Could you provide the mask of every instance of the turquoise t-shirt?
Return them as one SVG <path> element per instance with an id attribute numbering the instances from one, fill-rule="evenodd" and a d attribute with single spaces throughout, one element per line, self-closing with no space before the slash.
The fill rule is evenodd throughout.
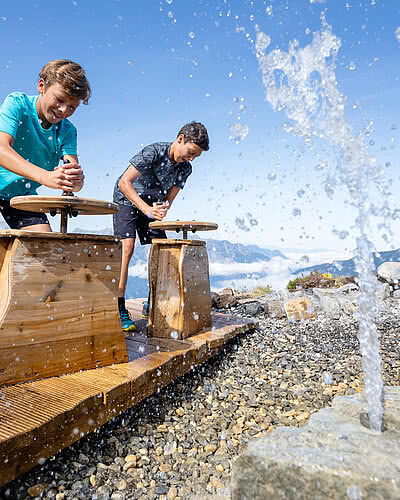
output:
<path id="1" fill-rule="evenodd" d="M 51 171 L 57 166 L 64 155 L 77 155 L 77 133 L 76 128 L 69 120 L 65 119 L 47 129 L 42 128 L 37 112 L 36 103 L 39 96 L 28 96 L 23 93 L 16 92 L 7 96 L 0 108 L 0 131 L 9 134 L 14 137 L 13 149 L 26 160 L 44 169 Z M 37 194 L 36 190 L 41 184 L 22 177 L 0 166 L 0 198 L 9 199 L 15 196 Z"/>

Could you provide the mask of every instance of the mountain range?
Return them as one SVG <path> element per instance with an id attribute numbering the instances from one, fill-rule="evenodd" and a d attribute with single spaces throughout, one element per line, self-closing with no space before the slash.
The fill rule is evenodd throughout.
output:
<path id="1" fill-rule="evenodd" d="M 212 289 L 218 289 L 228 286 L 239 288 L 248 285 L 253 287 L 257 286 L 257 282 L 266 284 L 271 276 L 268 267 L 269 263 L 278 267 L 278 272 L 282 268 L 282 277 L 287 281 L 290 275 L 298 276 L 308 274 L 316 269 L 322 273 L 329 273 L 335 276 L 357 276 L 357 272 L 354 258 L 312 265 L 307 267 L 297 268 L 295 261 L 290 259 L 280 249 L 269 249 L 254 245 L 248 245 L 230 242 L 226 240 L 205 239 L 208 253 L 210 268 L 210 283 Z M 142 246 L 138 244 L 135 249 L 134 257 L 129 270 L 129 276 L 126 297 L 130 298 L 145 297 L 148 293 L 147 268 L 149 245 Z M 375 269 L 384 262 L 391 261 L 400 261 L 400 249 L 378 252 L 373 253 Z M 73 232 L 87 234 L 101 234 L 112 235 L 112 228 L 106 228 L 99 230 L 91 230 L 75 228 Z M 8 229 L 3 221 L 0 221 L 0 229 Z M 189 235 L 193 239 L 201 239 L 196 235 Z M 176 237 L 176 233 L 170 233 L 168 237 Z M 314 250 L 309 250 L 307 254 L 312 254 Z M 288 249 L 289 254 L 292 249 Z"/>
<path id="2" fill-rule="evenodd" d="M 354 258 L 350 259 L 344 260 L 336 260 L 331 263 L 325 263 L 317 265 L 305 267 L 292 272 L 295 275 L 306 275 L 315 270 L 319 271 L 321 273 L 329 273 L 333 276 L 357 276 L 358 274 Z M 400 262 L 400 249 L 395 250 L 378 252 L 373 253 L 374 265 L 376 270 L 383 262 Z"/>

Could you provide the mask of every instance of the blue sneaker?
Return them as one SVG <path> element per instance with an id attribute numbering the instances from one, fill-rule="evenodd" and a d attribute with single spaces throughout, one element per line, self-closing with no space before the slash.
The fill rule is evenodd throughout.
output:
<path id="1" fill-rule="evenodd" d="M 141 317 L 145 319 L 148 319 L 149 313 L 149 305 L 148 301 L 146 301 L 143 303 L 143 307 Z"/>
<path id="2" fill-rule="evenodd" d="M 122 326 L 122 330 L 125 332 L 135 331 L 136 327 L 130 318 L 129 313 L 127 309 L 125 309 L 120 311 L 120 318 Z"/>

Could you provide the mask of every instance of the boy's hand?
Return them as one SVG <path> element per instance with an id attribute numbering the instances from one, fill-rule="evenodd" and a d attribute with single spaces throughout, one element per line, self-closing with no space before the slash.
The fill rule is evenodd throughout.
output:
<path id="1" fill-rule="evenodd" d="M 148 217 L 159 221 L 162 221 L 166 215 L 168 210 L 168 207 L 166 202 L 154 202 L 152 207 L 149 207 L 150 209 L 148 213 Z"/>
<path id="2" fill-rule="evenodd" d="M 84 175 L 82 169 L 78 163 L 67 163 L 62 166 L 66 179 L 72 183 L 72 191 L 77 192 L 81 190 L 84 184 Z"/>
<path id="3" fill-rule="evenodd" d="M 83 186 L 84 180 L 83 172 L 79 164 L 75 163 L 69 163 L 56 167 L 54 171 L 46 172 L 45 171 L 44 178 L 41 183 L 49 188 L 58 189 L 69 192 L 76 192 L 81 190 Z"/>

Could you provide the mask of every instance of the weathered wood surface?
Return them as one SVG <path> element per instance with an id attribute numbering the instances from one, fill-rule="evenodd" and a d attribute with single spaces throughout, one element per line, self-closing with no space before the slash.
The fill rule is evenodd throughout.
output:
<path id="1" fill-rule="evenodd" d="M 25 231 L 0 231 L 0 386 L 82 370 L 127 361 L 127 353 L 118 313 L 117 296 L 121 251 L 119 242 L 114 238 L 85 235 L 64 235 L 49 233 L 37 233 Z"/>
<path id="2" fill-rule="evenodd" d="M 77 212 L 82 215 L 101 215 L 117 213 L 120 210 L 117 204 L 106 201 L 86 198 L 82 198 L 77 196 L 47 196 L 34 195 L 30 196 L 19 196 L 12 198 L 10 203 L 12 207 L 21 210 L 49 213 L 53 211 L 60 213 L 62 209 L 70 209 Z"/>
<path id="3" fill-rule="evenodd" d="M 188 372 L 192 367 L 205 361 L 217 353 L 223 344 L 236 335 L 254 328 L 254 323 L 221 314 L 213 314 L 213 324 L 212 329 L 182 341 L 148 338 L 141 332 L 126 336 L 129 356 L 133 361 L 52 378 L 6 387 L 0 390 L 0 486 L 15 478 L 57 452 L 144 399 L 180 376 Z M 142 301 L 127 301 L 127 305 L 130 310 L 134 320 L 139 320 Z"/>
<path id="4" fill-rule="evenodd" d="M 208 257 L 205 242 L 200 240 L 153 239 L 149 257 L 150 306 L 149 315 L 149 334 L 153 337 L 183 339 L 202 330 L 211 326 L 211 300 Z"/>
<path id="5" fill-rule="evenodd" d="M 192 221 L 181 221 L 158 221 L 152 222 L 148 225 L 153 229 L 158 229 L 168 231 L 183 231 L 183 230 L 195 232 L 198 231 L 207 231 L 214 230 L 218 229 L 218 225 L 212 222 Z"/>

